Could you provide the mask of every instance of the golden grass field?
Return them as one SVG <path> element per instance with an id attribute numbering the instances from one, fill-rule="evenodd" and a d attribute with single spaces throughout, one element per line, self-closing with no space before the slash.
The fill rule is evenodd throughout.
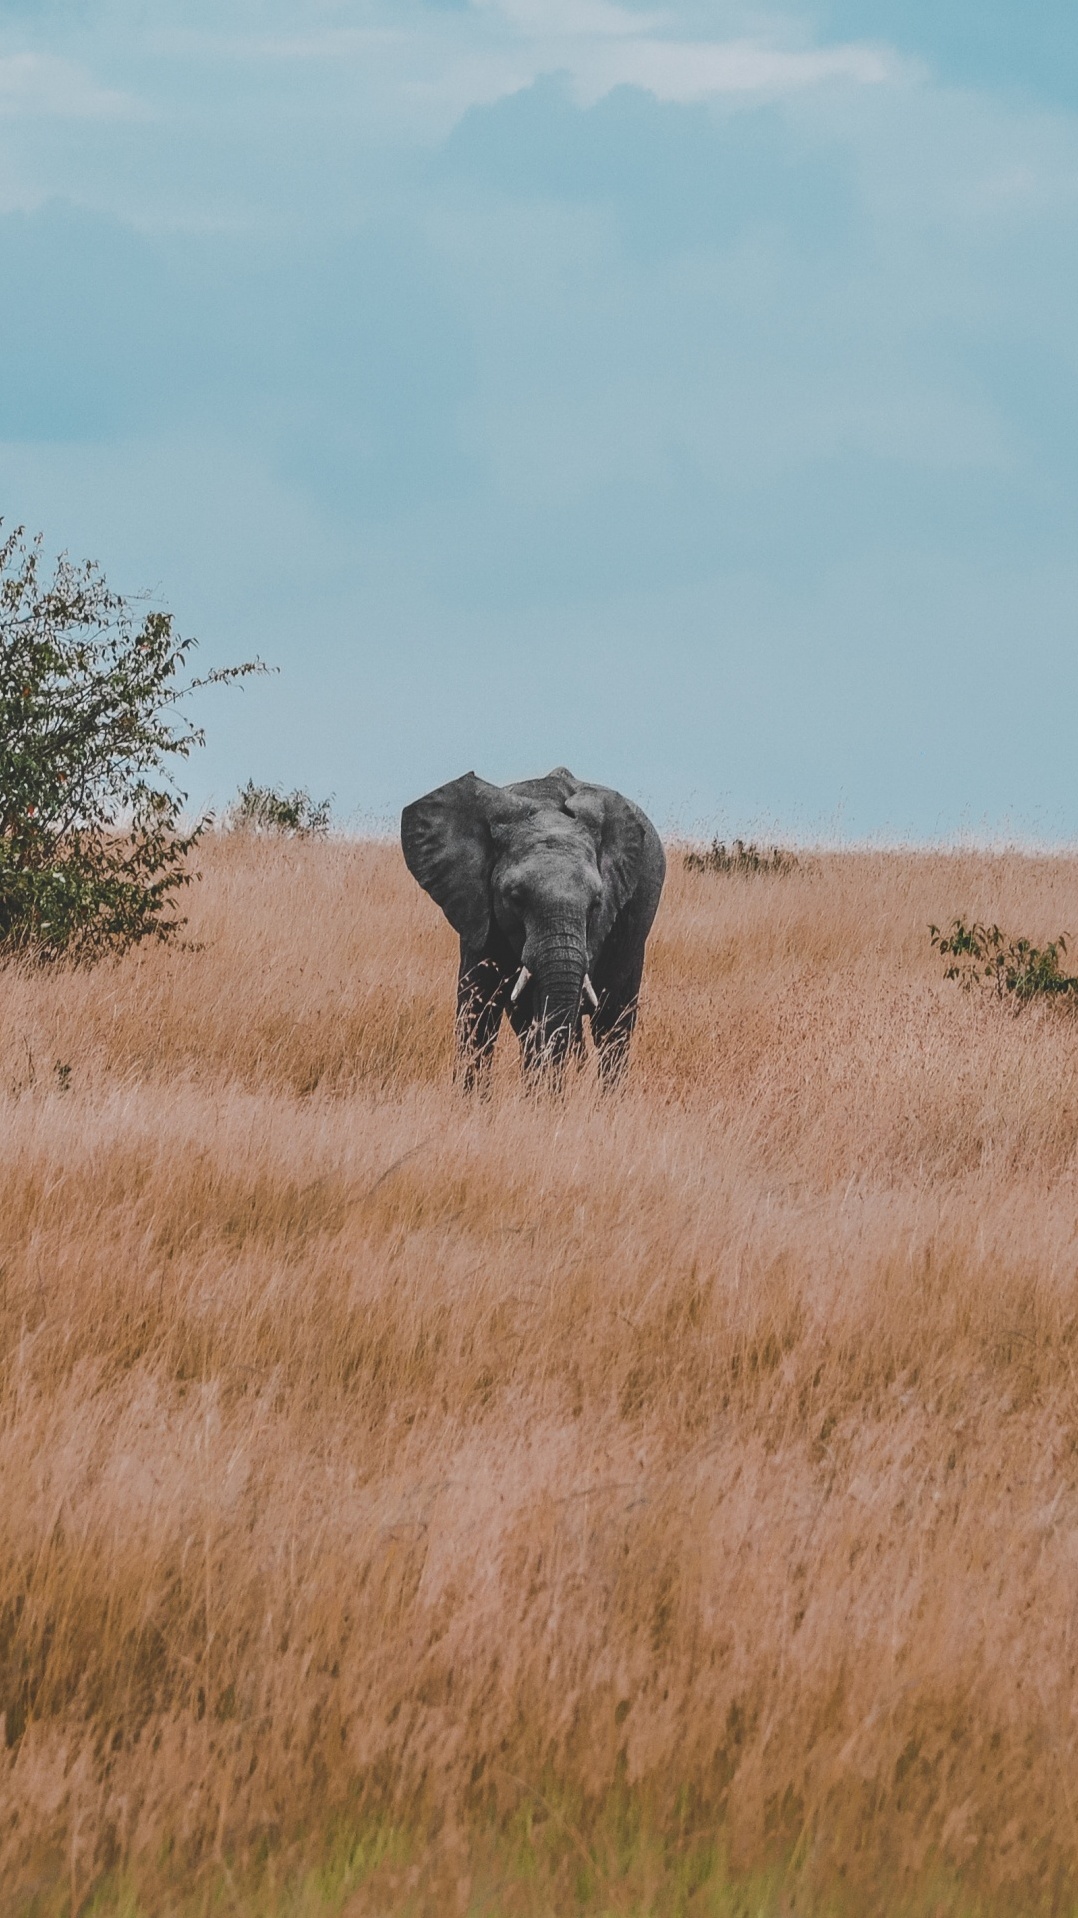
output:
<path id="1" fill-rule="evenodd" d="M 777 880 L 687 873 L 672 856 L 628 1083 L 602 1098 L 585 1071 L 560 1098 L 523 1093 L 507 1037 L 488 1103 L 468 1103 L 452 1085 L 453 937 L 390 843 L 291 843 L 228 835 L 203 844 L 185 950 L 148 949 L 88 973 L 0 973 L 0 1488 L 0 1912 L 469 1914 L 1078 1912 L 1078 1021 L 1060 1006 L 1012 1012 L 946 984 L 926 926 L 962 912 L 1041 939 L 1078 926 L 1078 856 L 827 852 Z"/>

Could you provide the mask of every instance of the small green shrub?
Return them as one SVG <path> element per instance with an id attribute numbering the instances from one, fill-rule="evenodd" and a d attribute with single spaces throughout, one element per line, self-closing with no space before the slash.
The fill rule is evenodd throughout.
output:
<path id="1" fill-rule="evenodd" d="M 996 925 L 968 924 L 956 918 L 945 933 L 935 925 L 929 926 L 931 943 L 950 963 L 945 969 L 945 978 L 955 980 L 964 990 L 987 989 L 1000 999 L 1024 1003 L 1039 997 L 1066 995 L 1078 992 L 1078 976 L 1063 973 L 1060 961 L 1067 949 L 1067 936 L 1063 934 L 1040 949 L 1024 938 L 1011 939 Z"/>
<path id="2" fill-rule="evenodd" d="M 44 577 L 40 537 L 28 543 L 20 526 L 0 542 L 0 959 L 16 952 L 83 961 L 123 950 L 146 938 L 169 939 L 181 928 L 175 896 L 191 879 L 187 858 L 204 827 L 184 828 L 181 811 L 187 795 L 176 787 L 169 766 L 202 742 L 202 731 L 188 723 L 181 704 L 195 689 L 261 670 L 258 661 L 186 679 L 184 666 L 195 641 L 176 637 L 171 615 L 156 610 L 137 615 L 133 603 L 110 591 L 96 565 L 59 558 L 50 578 Z"/>
<path id="3" fill-rule="evenodd" d="M 734 839 L 730 847 L 716 838 L 707 849 L 687 851 L 683 856 L 684 866 L 688 870 L 729 874 L 784 876 L 796 870 L 800 863 L 794 854 L 774 846 L 765 850 L 750 842 Z"/>
<path id="4" fill-rule="evenodd" d="M 277 788 L 257 785 L 249 779 L 226 814 L 226 822 L 231 830 L 260 833 L 272 833 L 303 837 L 324 836 L 329 830 L 331 799 L 314 802 L 308 791 L 302 788 L 286 793 Z"/>

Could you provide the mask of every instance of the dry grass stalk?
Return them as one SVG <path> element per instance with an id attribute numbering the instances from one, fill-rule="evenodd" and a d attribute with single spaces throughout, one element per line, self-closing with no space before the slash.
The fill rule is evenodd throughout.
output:
<path id="1" fill-rule="evenodd" d="M 149 951 L 90 974 L 0 974 L 1 1678 L 8 1741 L 0 1775 L 0 1881 L 13 1888 L 61 1881 L 77 1907 L 101 1871 L 122 1860 L 150 1901 L 224 1858 L 237 1870 L 267 1845 L 314 1853 L 342 1822 L 435 1819 L 459 1909 L 468 1823 L 564 1793 L 587 1857 L 593 1808 L 634 1792 L 656 1830 L 717 1829 L 734 1870 L 791 1855 L 804 1890 L 913 1885 L 944 1869 L 1031 1912 L 1076 1889 L 1078 1762 L 1078 1021 L 1052 1006 L 1015 1016 L 946 986 L 925 929 L 961 911 L 1046 936 L 1078 923 L 1078 860 L 850 853 L 750 887 L 671 867 L 629 1085 L 604 1101 L 585 1073 L 560 1102 L 524 1095 L 507 1045 L 489 1103 L 466 1105 L 451 1085 L 452 940 L 389 846 L 221 841 L 205 849 L 188 952 Z"/>

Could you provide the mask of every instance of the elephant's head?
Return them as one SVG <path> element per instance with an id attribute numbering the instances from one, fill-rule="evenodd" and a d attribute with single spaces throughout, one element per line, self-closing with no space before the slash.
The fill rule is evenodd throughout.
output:
<path id="1" fill-rule="evenodd" d="M 579 1033 L 583 988 L 612 924 L 637 883 L 644 828 L 641 815 L 616 793 L 579 782 L 563 767 L 545 778 L 508 787 L 490 784 L 470 772 L 407 807 L 402 818 L 402 843 L 409 870 L 440 906 L 461 939 L 465 967 L 489 956 L 520 983 L 522 966 L 529 976 L 519 991 L 519 1011 L 531 1018 L 533 1050 L 557 1063 Z"/>

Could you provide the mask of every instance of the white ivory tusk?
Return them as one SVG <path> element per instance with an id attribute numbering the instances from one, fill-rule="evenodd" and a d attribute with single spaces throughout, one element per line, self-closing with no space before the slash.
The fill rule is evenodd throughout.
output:
<path id="1" fill-rule="evenodd" d="M 513 988 L 510 1003 L 515 1004 L 531 977 L 531 973 L 526 966 L 522 966 Z"/>
<path id="2" fill-rule="evenodd" d="M 593 1010 L 598 1009 L 599 1002 L 598 997 L 592 984 L 589 975 L 585 974 L 583 985 L 583 990 L 584 994 L 592 1006 Z"/>

